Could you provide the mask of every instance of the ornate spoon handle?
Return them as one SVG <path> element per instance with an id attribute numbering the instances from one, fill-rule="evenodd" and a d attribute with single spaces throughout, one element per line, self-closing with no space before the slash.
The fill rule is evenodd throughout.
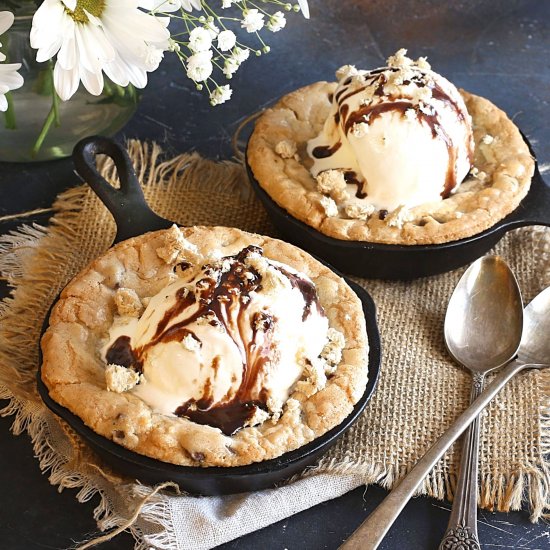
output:
<path id="1" fill-rule="evenodd" d="M 390 493 L 341 547 L 340 550 L 375 550 L 378 546 L 391 526 L 422 481 L 447 450 L 481 411 L 512 377 L 517 373 L 526 368 L 543 368 L 548 365 L 532 364 L 525 364 L 515 361 L 502 369 L 491 383 L 457 419 L 417 463 L 413 468 Z"/>
<path id="2" fill-rule="evenodd" d="M 478 474 L 479 440 L 480 419 L 478 415 L 467 430 L 463 439 L 463 445 L 457 488 L 446 532 L 439 546 L 439 550 L 481 550 L 477 528 L 477 508 Z M 485 375 L 481 373 L 474 373 L 472 387 L 471 402 L 481 394 L 483 388 Z"/>

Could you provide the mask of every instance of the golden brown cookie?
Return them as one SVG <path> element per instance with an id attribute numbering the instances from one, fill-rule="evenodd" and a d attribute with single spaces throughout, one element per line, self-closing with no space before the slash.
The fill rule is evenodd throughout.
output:
<path id="1" fill-rule="evenodd" d="M 336 83 L 318 82 L 288 94 L 259 118 L 249 142 L 247 158 L 255 178 L 276 203 L 296 218 L 325 234 L 338 239 L 404 245 L 444 243 L 471 236 L 489 228 L 514 210 L 528 192 L 534 169 L 534 161 L 518 129 L 505 113 L 488 100 L 460 90 L 473 121 L 475 147 L 474 168 L 455 193 L 443 200 L 410 208 L 399 208 L 386 215 L 367 207 L 362 211 L 346 211 L 339 209 L 331 198 L 319 191 L 318 183 L 309 172 L 312 162 L 306 151 L 307 142 L 319 134 L 331 108 L 331 97 L 337 87 Z"/>
<path id="2" fill-rule="evenodd" d="M 225 227 L 195 227 L 178 229 L 175 225 L 172 229 L 148 233 L 119 243 L 93 262 L 68 284 L 52 311 L 48 329 L 42 339 L 43 362 L 42 377 L 53 399 L 80 417 L 94 431 L 135 452 L 164 461 L 182 465 L 219 466 L 237 466 L 273 458 L 306 444 L 342 422 L 349 414 L 365 390 L 368 372 L 368 346 L 362 303 L 344 280 L 300 249 L 278 240 Z M 137 319 L 154 295 L 178 278 L 181 267 L 233 255 L 251 245 L 261 246 L 265 258 L 283 263 L 306 275 L 312 280 L 332 331 L 341 336 L 328 341 L 323 353 L 328 365 L 332 361 L 332 368 L 317 378 L 313 368 L 304 368 L 280 414 L 266 419 L 256 425 L 244 427 L 232 435 L 226 435 L 218 428 L 194 422 L 177 414 L 161 414 L 136 395 L 135 389 L 140 383 L 140 375 L 119 365 L 108 365 L 102 352 L 114 320 L 121 315 Z"/>

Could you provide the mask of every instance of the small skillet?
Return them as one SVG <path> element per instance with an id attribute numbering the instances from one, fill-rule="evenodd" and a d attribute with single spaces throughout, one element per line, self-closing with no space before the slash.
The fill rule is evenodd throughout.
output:
<path id="1" fill-rule="evenodd" d="M 248 175 L 254 190 L 266 209 L 272 221 L 281 234 L 283 238 L 314 255 L 322 258 L 343 272 L 361 277 L 394 280 L 409 280 L 450 271 L 470 263 L 487 252 L 510 230 L 524 226 L 535 225 L 550 226 L 550 185 L 543 180 L 536 162 L 530 190 L 517 208 L 505 218 L 486 230 L 470 237 L 446 243 L 434 245 L 392 245 L 359 241 L 346 241 L 327 236 L 292 216 L 283 208 L 277 204 L 256 180 L 249 165 L 246 161 Z M 523 136 L 532 156 L 536 158 L 527 138 Z"/>
<path id="2" fill-rule="evenodd" d="M 293 476 L 312 464 L 342 436 L 360 416 L 375 388 L 380 366 L 381 350 L 374 303 L 368 292 L 355 283 L 346 279 L 361 300 L 366 320 L 369 346 L 369 378 L 365 392 L 348 417 L 339 425 L 308 444 L 274 459 L 240 467 L 189 467 L 170 464 L 135 453 L 94 432 L 77 416 L 53 400 L 41 378 L 42 354 L 36 378 L 39 393 L 46 406 L 70 425 L 90 447 L 110 465 L 122 473 L 146 483 L 154 484 L 168 480 L 174 481 L 184 490 L 194 494 L 209 495 L 220 495 L 265 489 Z M 74 149 L 73 158 L 77 172 L 90 186 L 113 215 L 117 226 L 117 233 L 113 244 L 149 231 L 169 228 L 173 223 L 155 214 L 146 203 L 142 190 L 126 150 L 112 140 L 101 137 L 91 137 L 79 142 Z M 120 189 L 115 189 L 100 175 L 96 167 L 95 158 L 99 154 L 107 155 L 114 160 L 120 180 Z M 42 335 L 48 327 L 50 311 L 45 318 Z"/>

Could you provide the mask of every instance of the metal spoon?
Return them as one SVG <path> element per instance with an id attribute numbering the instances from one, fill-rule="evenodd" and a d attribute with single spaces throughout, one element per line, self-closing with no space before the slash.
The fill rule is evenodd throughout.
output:
<path id="1" fill-rule="evenodd" d="M 473 263 L 463 275 L 452 295 L 446 313 L 444 329 L 446 346 L 452 357 L 472 373 L 473 381 L 471 395 L 472 402 L 483 391 L 485 374 L 509 362 L 516 354 L 522 337 L 523 317 L 521 294 L 515 277 L 503 259 L 497 256 L 485 256 Z M 468 542 L 468 548 L 472 550 L 480 549 L 477 524 L 478 465 L 480 421 L 477 417 L 465 433 L 457 488 L 447 529 L 438 550 L 452 550 L 464 540 Z"/>
<path id="2" fill-rule="evenodd" d="M 538 295 L 524 310 L 524 329 L 518 359 L 501 369 L 492 382 L 486 388 L 430 448 L 411 470 L 341 547 L 341 550 L 372 550 L 376 549 L 408 501 L 421 483 L 448 449 L 453 444 L 469 425 L 513 376 L 525 369 L 538 369 L 548 367 L 548 364 L 534 364 L 534 361 L 550 363 L 550 300 L 550 287 Z"/>

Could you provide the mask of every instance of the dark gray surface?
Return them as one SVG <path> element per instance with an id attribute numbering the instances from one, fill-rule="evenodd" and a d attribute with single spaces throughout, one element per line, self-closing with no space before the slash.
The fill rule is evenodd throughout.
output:
<path id="1" fill-rule="evenodd" d="M 540 163 L 550 163 L 550 132 L 548 112 L 550 99 L 550 1 L 422 1 L 329 0 L 311 2 L 312 20 L 307 23 L 294 16 L 284 31 L 271 37 L 272 54 L 259 60 L 251 59 L 231 82 L 236 91 L 231 102 L 211 110 L 205 97 L 196 92 L 173 60 L 166 60 L 159 71 L 152 76 L 137 114 L 124 131 L 124 136 L 156 139 L 171 153 L 193 148 L 210 157 L 231 157 L 230 137 L 241 119 L 284 93 L 315 80 L 333 78 L 334 69 L 347 62 L 366 68 L 378 65 L 399 47 L 408 47 L 412 56 L 427 55 L 434 69 L 470 91 L 486 96 L 508 112 L 533 142 Z M 28 550 L 47 548 L 66 548 L 95 530 L 92 511 L 98 500 L 78 505 L 71 490 L 58 494 L 39 470 L 27 435 L 14 438 L 9 432 L 10 418 L 0 420 L 0 484 L 2 491 L 0 514 L 0 548 Z M 358 490 L 223 546 L 227 549 L 335 549 L 386 494 L 381 488 L 374 487 Z M 0 164 L 0 216 L 33 208 L 49 206 L 59 191 L 76 183 L 69 160 L 35 165 Z M 408 548 L 435 549 L 444 530 L 450 504 L 419 497 L 409 504 L 382 545 L 382 549 Z M 480 538 L 485 548 L 513 548 L 533 550 L 550 548 L 550 529 L 544 525 L 530 525 L 527 512 L 496 514 L 480 513 Z M 132 548 L 132 537 L 124 535 L 101 547 L 115 550 Z M 17 226 L 18 222 L 0 224 L 2 234 Z M 34 218 L 45 224 L 47 215 Z"/>

